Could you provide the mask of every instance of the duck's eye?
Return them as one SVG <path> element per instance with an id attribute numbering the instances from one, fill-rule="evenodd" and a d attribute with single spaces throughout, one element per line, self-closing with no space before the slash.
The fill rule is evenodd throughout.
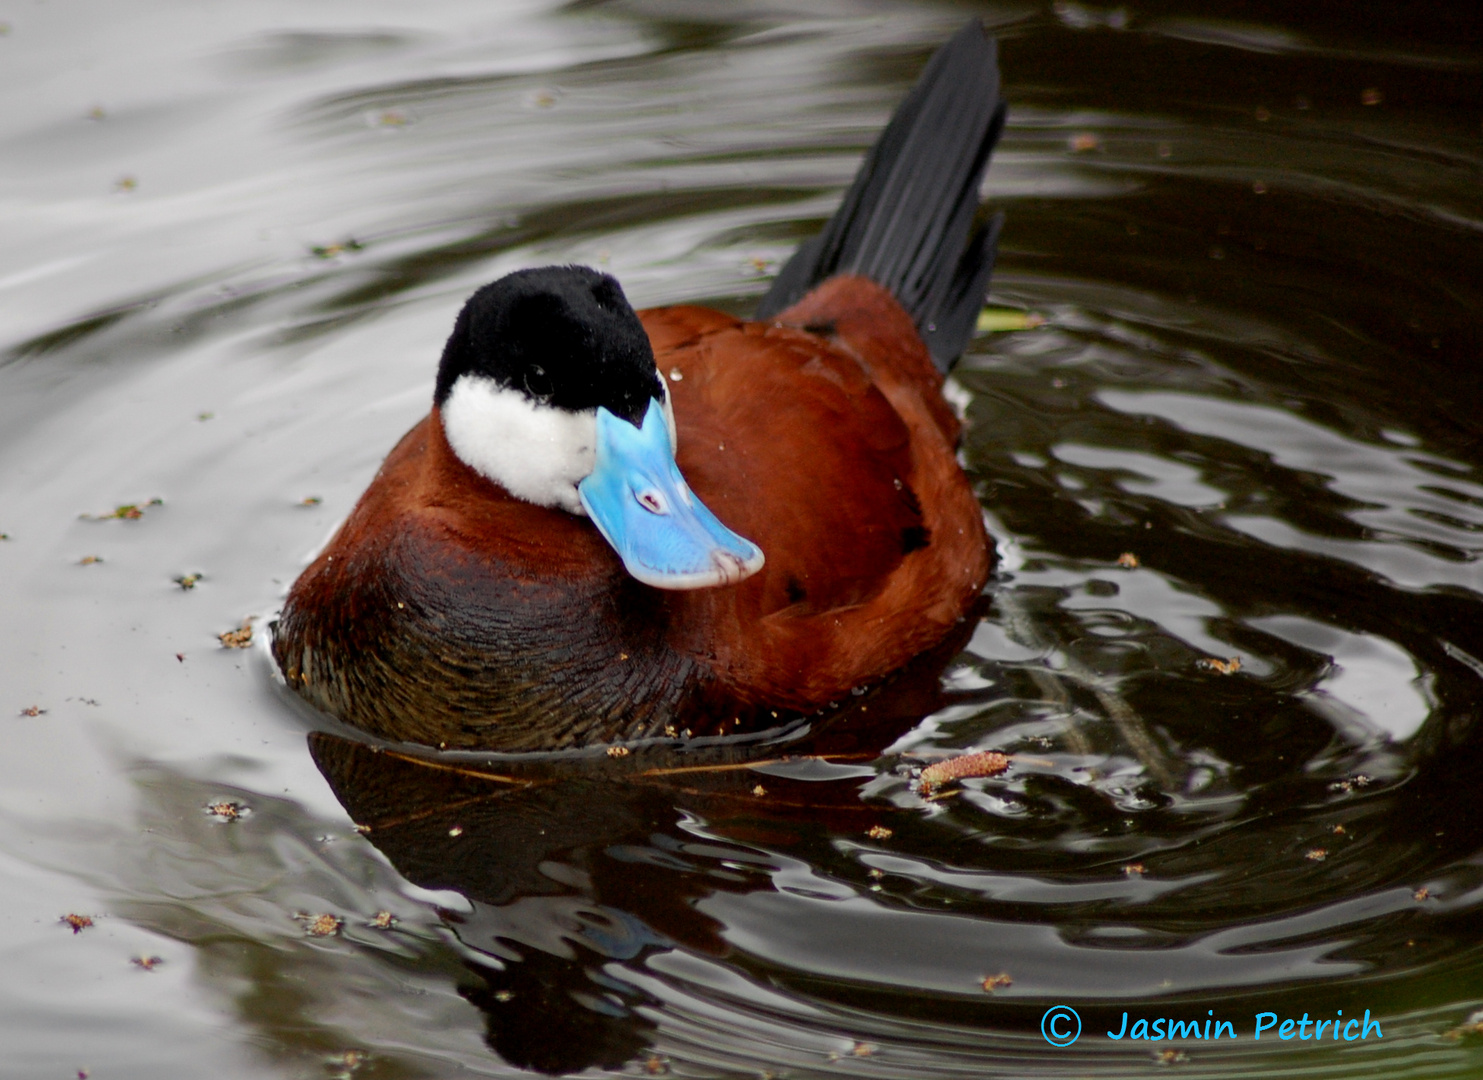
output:
<path id="1" fill-rule="evenodd" d="M 523 379 L 525 390 L 532 398 L 543 402 L 548 400 L 553 394 L 554 389 L 550 378 L 544 369 L 539 365 L 533 365 L 525 373 Z"/>
<path id="2" fill-rule="evenodd" d="M 667 514 L 668 510 L 666 502 L 660 493 L 652 489 L 636 492 L 635 496 L 640 505 L 653 514 Z"/>

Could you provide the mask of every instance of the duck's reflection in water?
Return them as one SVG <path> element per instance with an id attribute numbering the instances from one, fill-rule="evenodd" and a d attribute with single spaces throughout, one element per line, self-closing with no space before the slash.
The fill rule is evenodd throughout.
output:
<path id="1" fill-rule="evenodd" d="M 468 952 L 463 960 L 476 979 L 461 993 L 485 1014 L 490 1048 L 511 1065 L 553 1074 L 622 1066 L 651 1046 L 654 1024 L 639 1011 L 650 996 L 618 974 L 624 968 L 641 969 L 649 953 L 677 948 L 719 957 L 729 950 L 718 923 L 698 910 L 698 902 L 718 891 L 771 890 L 770 862 L 754 847 L 725 852 L 693 832 L 697 819 L 736 838 L 788 838 L 796 828 L 823 835 L 862 834 L 880 812 L 860 800 L 860 778 L 875 775 L 866 765 L 910 725 L 951 701 L 939 678 L 975 623 L 967 619 L 962 634 L 906 669 L 893 682 L 782 745 L 732 744 L 685 751 L 650 749 L 615 757 L 480 764 L 408 754 L 318 732 L 309 737 L 314 759 L 354 821 L 407 879 L 422 888 L 460 892 L 473 910 L 443 914 Z"/>
<path id="2" fill-rule="evenodd" d="M 551 1074 L 622 1066 L 671 1041 L 653 1018 L 685 1013 L 665 990 L 680 954 L 720 961 L 744 980 L 767 982 L 778 954 L 754 954 L 727 911 L 765 919 L 779 910 L 765 894 L 793 889 L 793 867 L 808 867 L 804 891 L 838 889 L 823 900 L 870 895 L 903 917 L 891 923 L 890 942 L 845 938 L 883 933 L 881 920 L 842 923 L 851 904 L 794 905 L 788 940 L 844 943 L 857 967 L 908 992 L 928 962 L 951 976 L 932 985 L 972 986 L 984 975 L 983 956 L 1017 955 L 1016 983 L 1064 993 L 1070 985 L 1121 998 L 1135 961 L 1157 966 L 1157 1001 L 1169 986 L 1229 1002 L 1272 971 L 1330 980 L 1363 964 L 1405 976 L 1462 949 L 1456 963 L 1473 963 L 1483 827 L 1468 808 L 1483 753 L 1472 708 L 1439 717 L 1406 748 L 1381 742 L 1345 749 L 1331 724 L 1281 691 L 1242 683 L 1243 724 L 1214 707 L 1154 730 L 1113 685 L 1069 663 L 1033 682 L 1048 706 L 1064 706 L 1063 766 L 1031 772 L 1002 789 L 1034 812 L 985 817 L 961 799 L 945 803 L 933 829 L 916 831 L 921 805 L 900 806 L 879 782 L 883 751 L 930 713 L 1011 692 L 1012 664 L 979 689 L 944 690 L 942 674 L 979 623 L 970 617 L 958 636 L 846 710 L 770 743 L 648 748 L 613 757 L 485 760 L 408 753 L 320 732 L 310 736 L 313 756 L 347 811 L 404 877 L 421 888 L 459 892 L 468 906 L 442 914 L 469 974 L 461 993 L 484 1014 L 489 1046 L 510 1065 Z M 982 1030 L 1032 1031 L 1039 1007 L 984 995 L 973 1007 Z M 896 872 L 849 853 L 885 821 L 895 829 Z M 1055 933 L 1008 945 L 947 940 L 978 915 L 986 936 L 1051 925 Z M 1191 786 L 1192 764 L 1221 759 L 1231 777 L 1208 794 Z M 1074 695 L 1091 687 L 1109 719 L 1080 726 Z M 1160 739 L 1159 758 L 1141 761 L 1146 781 L 1130 794 L 1126 760 Z M 1049 619 L 1038 620 L 1046 648 L 1057 645 Z M 982 848 L 972 836 L 990 830 L 1004 842 Z M 1212 949 L 1205 943 L 1224 934 L 1242 947 Z M 1014 742 L 1011 723 L 985 736 Z M 808 991 L 827 1000 L 831 991 L 815 980 Z M 1159 789 L 1158 764 L 1175 779 Z M 840 1000 L 859 1005 L 843 982 Z M 1124 770 L 1108 775 L 1094 759 Z"/>

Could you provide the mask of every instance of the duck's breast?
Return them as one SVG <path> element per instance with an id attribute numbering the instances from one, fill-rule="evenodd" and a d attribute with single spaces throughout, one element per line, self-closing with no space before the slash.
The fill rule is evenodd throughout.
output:
<path id="1" fill-rule="evenodd" d="M 550 749 L 661 733 L 702 672 L 664 642 L 664 597 L 627 576 L 616 556 L 585 519 L 517 500 L 464 465 L 447 445 L 436 411 L 399 442 L 346 522 L 292 588 L 274 637 L 274 653 L 290 685 L 319 707 L 381 737 L 455 747 Z"/>

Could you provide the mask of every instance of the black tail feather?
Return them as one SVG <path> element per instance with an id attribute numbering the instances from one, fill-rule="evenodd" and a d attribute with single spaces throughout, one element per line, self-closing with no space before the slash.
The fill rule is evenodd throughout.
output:
<path id="1" fill-rule="evenodd" d="M 757 318 L 774 317 L 828 277 L 843 273 L 861 274 L 888 288 L 914 319 L 939 369 L 947 372 L 970 340 L 993 266 L 1001 217 L 975 231 L 979 189 L 991 153 L 1003 129 L 1005 108 L 1000 99 L 996 44 L 975 18 L 934 54 L 916 83 L 870 150 L 843 202 L 820 235 L 803 244 L 783 268 L 758 308 Z"/>

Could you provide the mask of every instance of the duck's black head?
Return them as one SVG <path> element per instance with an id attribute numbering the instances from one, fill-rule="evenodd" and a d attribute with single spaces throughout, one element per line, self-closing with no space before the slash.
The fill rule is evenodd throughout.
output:
<path id="1" fill-rule="evenodd" d="M 585 266 L 556 266 L 517 271 L 476 291 L 462 308 L 441 358 L 434 399 L 451 446 L 464 462 L 522 500 L 583 515 L 577 484 L 594 470 L 597 415 L 599 408 L 640 427 L 651 403 L 657 402 L 674 430 L 665 387 L 656 370 L 650 340 L 615 279 Z"/>
<path id="2" fill-rule="evenodd" d="M 600 406 L 636 425 L 641 425 L 650 400 L 664 401 L 664 392 L 647 335 L 615 278 L 583 266 L 554 266 L 517 271 L 476 291 L 464 305 L 442 355 L 435 391 L 435 404 L 442 408 L 462 376 L 486 379 L 501 388 L 518 392 L 537 404 L 572 413 L 592 413 Z"/>
<path id="3" fill-rule="evenodd" d="M 757 546 L 727 529 L 690 491 L 675 462 L 676 428 L 666 385 L 658 375 L 648 335 L 614 279 L 589 268 L 570 266 L 519 271 L 477 291 L 462 309 L 441 359 L 434 404 L 451 448 L 464 463 L 524 501 L 589 517 L 635 578 L 660 588 L 689 589 L 740 581 L 761 567 L 764 558 Z"/>

